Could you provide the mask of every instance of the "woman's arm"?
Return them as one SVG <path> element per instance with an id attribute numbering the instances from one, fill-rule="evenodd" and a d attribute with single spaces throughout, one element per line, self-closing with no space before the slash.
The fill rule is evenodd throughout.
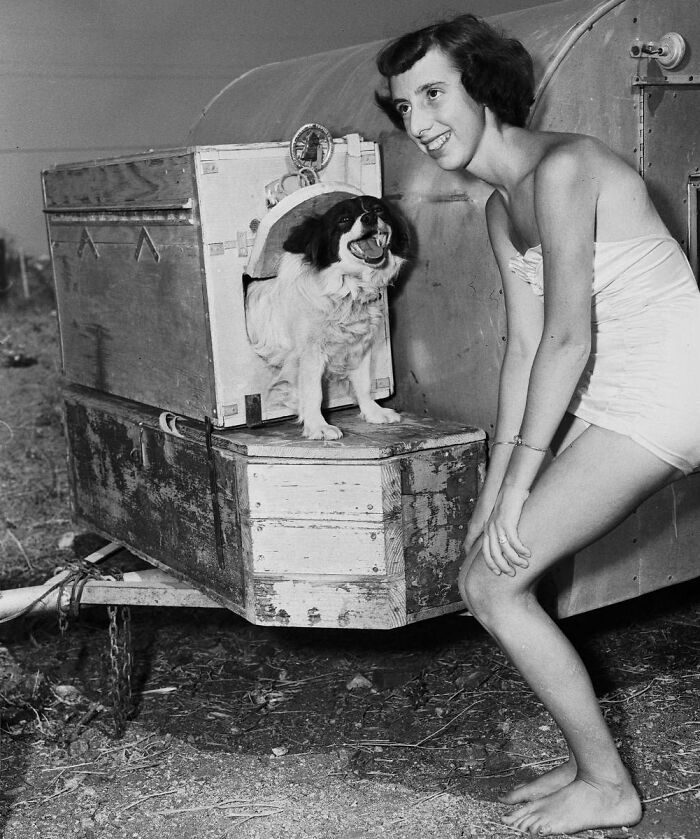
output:
<path id="1" fill-rule="evenodd" d="M 544 262 L 544 326 L 531 371 L 520 435 L 524 445 L 513 446 L 496 507 L 487 528 L 486 561 L 495 572 L 515 573 L 512 565 L 523 565 L 529 553 L 518 537 L 517 526 L 523 504 L 540 467 L 544 451 L 548 448 L 562 419 L 590 352 L 590 325 L 596 206 L 598 191 L 595 148 L 586 140 L 578 140 L 573 143 L 558 147 L 541 162 L 535 174 L 535 207 L 537 224 L 541 237 Z"/>
<path id="2" fill-rule="evenodd" d="M 518 253 L 512 241 L 512 230 L 503 200 L 498 192 L 494 192 L 486 204 L 486 217 L 490 241 L 502 279 L 507 317 L 507 342 L 499 380 L 497 421 L 494 436 L 495 441 L 512 440 L 521 428 L 526 402 L 531 366 L 540 340 L 543 321 L 542 303 L 522 279 L 515 277 L 510 269 L 510 259 Z M 482 533 L 494 507 L 512 452 L 512 447 L 499 445 L 491 448 L 486 477 L 469 524 L 465 546 L 467 553 Z"/>

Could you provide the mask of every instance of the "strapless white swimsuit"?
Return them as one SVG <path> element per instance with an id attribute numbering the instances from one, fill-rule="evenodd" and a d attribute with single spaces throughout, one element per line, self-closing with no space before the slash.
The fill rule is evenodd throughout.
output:
<path id="1" fill-rule="evenodd" d="M 687 259 L 675 238 L 660 236 L 644 236 L 621 241 L 596 243 L 592 278 L 591 353 L 568 409 L 571 413 L 589 423 L 626 435 L 659 457 L 687 474 L 700 466 L 700 292 Z M 511 258 L 511 272 L 529 284 L 536 295 L 543 296 L 544 290 L 541 245 Z"/>

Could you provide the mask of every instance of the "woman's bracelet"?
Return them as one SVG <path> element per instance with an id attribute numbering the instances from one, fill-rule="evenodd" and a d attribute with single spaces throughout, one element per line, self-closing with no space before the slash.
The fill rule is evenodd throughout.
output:
<path id="1" fill-rule="evenodd" d="M 520 435 L 516 434 L 512 441 L 495 441 L 490 444 L 491 449 L 492 448 L 498 445 L 511 445 L 515 447 L 525 447 L 537 452 L 546 453 L 548 449 L 536 447 L 524 441 Z"/>

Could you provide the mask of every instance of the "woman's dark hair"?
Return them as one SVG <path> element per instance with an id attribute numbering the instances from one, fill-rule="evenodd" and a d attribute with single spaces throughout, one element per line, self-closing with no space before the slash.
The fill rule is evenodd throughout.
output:
<path id="1" fill-rule="evenodd" d="M 461 76 L 462 84 L 470 97 L 480 104 L 487 106 L 501 122 L 520 127 L 524 126 L 534 97 L 534 76 L 532 59 L 520 41 L 504 36 L 484 21 L 471 14 L 464 14 L 453 19 L 439 22 L 411 33 L 406 34 L 386 44 L 376 58 L 379 71 L 387 80 L 408 70 L 432 48 L 440 49 L 450 60 Z M 398 128 L 404 129 L 403 121 L 393 105 L 391 96 L 376 91 L 375 96 L 376 102 Z"/>

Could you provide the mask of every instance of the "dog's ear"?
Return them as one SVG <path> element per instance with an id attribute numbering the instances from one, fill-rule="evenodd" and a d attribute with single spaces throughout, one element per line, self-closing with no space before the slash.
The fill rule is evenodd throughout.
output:
<path id="1" fill-rule="evenodd" d="M 292 253 L 303 254 L 308 262 L 317 268 L 326 268 L 333 262 L 337 260 L 337 254 L 332 254 L 329 250 L 328 233 L 326 224 L 323 217 L 315 216 L 310 216 L 291 229 L 283 245 L 284 249 Z"/>
<path id="2" fill-rule="evenodd" d="M 382 211 L 385 221 L 390 224 L 392 229 L 391 242 L 391 251 L 397 256 L 408 258 L 410 254 L 411 243 L 408 224 L 398 210 L 385 200 L 381 200 Z"/>
<path id="3" fill-rule="evenodd" d="M 292 253 L 305 254 L 311 242 L 320 235 L 323 225 L 320 217 L 311 215 L 293 227 L 289 232 L 283 244 L 283 248 L 287 251 Z"/>

